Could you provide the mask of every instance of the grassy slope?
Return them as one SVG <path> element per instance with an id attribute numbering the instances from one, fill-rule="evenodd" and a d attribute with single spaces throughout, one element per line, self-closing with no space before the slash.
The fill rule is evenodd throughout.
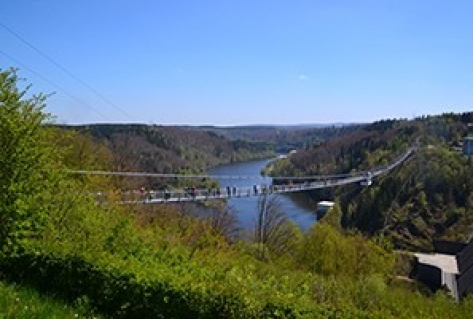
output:
<path id="1" fill-rule="evenodd" d="M 67 305 L 50 297 L 42 295 L 32 288 L 22 286 L 18 286 L 10 283 L 0 282 L 0 318 L 5 319 L 9 318 L 14 319 L 45 319 L 84 318 L 100 318 L 100 316 L 87 314 L 86 305 L 80 305 L 80 303 L 75 307 Z"/>

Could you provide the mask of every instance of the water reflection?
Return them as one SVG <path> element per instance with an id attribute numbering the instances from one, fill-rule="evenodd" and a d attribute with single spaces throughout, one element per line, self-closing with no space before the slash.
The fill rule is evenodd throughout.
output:
<path id="1" fill-rule="evenodd" d="M 269 185 L 272 178 L 260 176 L 260 173 L 265 166 L 274 159 L 265 159 L 240 163 L 224 165 L 210 169 L 208 173 L 211 175 L 226 175 L 239 176 L 239 178 L 230 178 L 218 179 L 222 187 L 248 187 L 254 185 Z M 298 193 L 284 194 L 277 195 L 281 203 L 282 210 L 287 216 L 304 230 L 308 229 L 317 220 L 315 215 L 317 203 L 313 202 L 303 191 Z M 256 221 L 258 197 L 249 197 L 247 198 L 231 198 L 228 202 L 228 206 L 233 208 L 237 213 L 238 220 L 241 227 L 245 229 L 252 229 Z"/>

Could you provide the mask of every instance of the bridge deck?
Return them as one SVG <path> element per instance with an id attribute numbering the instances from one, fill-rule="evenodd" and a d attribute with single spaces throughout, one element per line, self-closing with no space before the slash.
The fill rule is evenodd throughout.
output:
<path id="1" fill-rule="evenodd" d="M 359 183 L 366 186 L 370 185 L 373 178 L 388 172 L 406 160 L 417 148 L 410 148 L 409 150 L 390 164 L 386 166 L 375 168 L 367 172 L 342 175 L 333 178 L 309 176 L 305 178 L 312 179 L 320 178 L 322 180 L 312 182 L 308 181 L 287 185 L 255 185 L 237 188 L 232 187 L 213 189 L 197 189 L 179 190 L 159 191 L 137 192 L 129 192 L 122 194 L 121 204 L 159 204 L 198 201 L 202 201 L 218 199 L 241 198 L 245 197 L 258 196 L 265 193 L 278 194 L 311 190 L 339 186 L 354 183 Z M 297 177 L 296 179 L 304 180 L 304 178 Z"/>

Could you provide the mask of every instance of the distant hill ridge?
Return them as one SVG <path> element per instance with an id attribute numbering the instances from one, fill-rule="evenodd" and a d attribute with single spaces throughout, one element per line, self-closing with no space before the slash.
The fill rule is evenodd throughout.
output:
<path id="1" fill-rule="evenodd" d="M 105 142 L 113 154 L 128 154 L 128 157 L 133 157 L 128 165 L 124 165 L 129 169 L 139 169 L 153 172 L 170 173 L 185 169 L 196 171 L 201 171 L 211 166 L 235 161 L 239 161 L 272 156 L 273 152 L 271 145 L 264 143 L 253 143 L 245 141 L 231 141 L 215 133 L 206 131 L 193 131 L 177 126 L 166 126 L 135 124 L 94 124 L 90 125 L 70 126 L 60 126 L 64 129 L 77 131 L 88 134 L 98 141 Z"/>
<path id="2" fill-rule="evenodd" d="M 306 148 L 336 136 L 344 135 L 357 129 L 356 125 L 338 127 L 334 126 L 308 128 L 304 125 L 298 126 L 242 126 L 238 127 L 190 126 L 175 126 L 132 124 L 88 124 L 90 125 L 59 126 L 66 130 L 73 130 L 89 135 L 98 142 L 105 144 L 112 154 L 113 169 L 121 171 L 144 171 L 154 173 L 202 173 L 210 167 L 223 164 L 273 157 L 278 153 L 287 153 L 294 149 Z M 156 179 L 147 181 L 141 180 L 135 184 L 145 184 L 151 187 L 160 187 L 173 181 Z"/>

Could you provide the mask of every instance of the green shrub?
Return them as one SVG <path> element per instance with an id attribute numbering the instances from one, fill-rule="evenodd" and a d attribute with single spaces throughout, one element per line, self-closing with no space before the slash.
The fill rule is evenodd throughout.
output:
<path id="1" fill-rule="evenodd" d="M 50 296 L 41 295 L 36 291 L 29 287 L 23 287 L 10 283 L 0 282 L 0 318 L 5 319 L 53 319 L 76 318 L 101 318 L 96 314 L 92 314 L 89 307 L 84 302 L 73 306 L 68 305 L 54 299 Z"/>

